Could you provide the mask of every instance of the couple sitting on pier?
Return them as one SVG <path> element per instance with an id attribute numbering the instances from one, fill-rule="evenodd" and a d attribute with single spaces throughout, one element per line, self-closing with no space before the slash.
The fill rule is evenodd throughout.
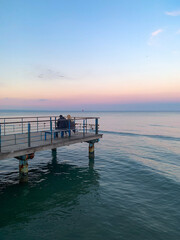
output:
<path id="1" fill-rule="evenodd" d="M 56 129 L 64 130 L 64 131 L 66 134 L 68 130 L 72 130 L 75 134 L 75 122 L 71 120 L 71 116 L 69 115 L 68 114 L 66 118 L 62 115 L 60 115 L 56 125 Z"/>

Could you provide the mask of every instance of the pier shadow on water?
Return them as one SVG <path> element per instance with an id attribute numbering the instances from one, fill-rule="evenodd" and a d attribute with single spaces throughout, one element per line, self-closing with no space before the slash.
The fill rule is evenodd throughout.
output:
<path id="1" fill-rule="evenodd" d="M 58 214 L 61 215 L 62 210 L 62 217 L 65 217 L 67 209 L 67 215 L 70 209 L 74 209 L 78 204 L 81 195 L 85 195 L 91 192 L 97 191 L 99 185 L 98 178 L 99 180 L 99 175 L 97 171 L 93 169 L 94 161 L 93 159 L 89 160 L 89 166 L 85 167 L 79 167 L 75 165 L 63 163 L 58 163 L 56 156 L 56 154 L 52 153 L 52 161 L 40 169 L 31 169 L 29 172 L 29 183 L 20 183 L 17 179 L 17 173 L 14 177 L 14 184 L 12 178 L 9 184 L 1 183 L 0 190 L 0 204 L 1 208 L 0 215 L 0 227 L 5 227 L 11 224 L 27 222 L 37 214 L 39 214 L 45 211 L 53 211 L 54 208 L 59 210 Z"/>

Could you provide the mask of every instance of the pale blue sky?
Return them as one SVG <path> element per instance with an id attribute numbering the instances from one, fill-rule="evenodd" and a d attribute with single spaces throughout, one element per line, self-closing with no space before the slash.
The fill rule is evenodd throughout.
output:
<path id="1" fill-rule="evenodd" d="M 112 110 L 122 104 L 139 103 L 143 104 L 154 102 L 166 104 L 174 102 L 179 109 L 180 95 L 180 0 L 153 0 L 149 1 L 143 0 L 62 0 L 25 0 L 0 0 L 0 108 L 15 108 L 26 107 L 25 99 L 29 108 L 46 108 L 42 103 L 42 99 L 52 102 L 47 107 L 57 108 L 59 101 L 65 104 L 60 107 L 78 109 L 82 107 L 94 106 L 95 110 L 103 108 L 107 105 Z M 67 93 L 71 96 L 68 100 Z M 97 109 L 95 99 L 97 100 Z"/>

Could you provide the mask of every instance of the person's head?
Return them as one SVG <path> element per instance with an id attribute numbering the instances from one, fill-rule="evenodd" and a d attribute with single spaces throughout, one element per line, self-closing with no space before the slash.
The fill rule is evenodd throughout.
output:
<path id="1" fill-rule="evenodd" d="M 61 115 L 59 115 L 60 120 L 62 118 L 64 117 Z"/>
<path id="2" fill-rule="evenodd" d="M 71 115 L 67 115 L 67 119 L 71 119 Z"/>

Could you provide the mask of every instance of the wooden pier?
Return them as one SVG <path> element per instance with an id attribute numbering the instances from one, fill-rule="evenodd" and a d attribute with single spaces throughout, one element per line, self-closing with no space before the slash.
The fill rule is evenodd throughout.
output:
<path id="1" fill-rule="evenodd" d="M 56 151 L 56 148 L 73 144 L 85 142 L 89 143 L 89 157 L 92 158 L 94 157 L 94 143 L 99 141 L 100 138 L 102 138 L 102 134 L 99 134 L 98 129 L 99 129 L 98 118 L 88 117 L 85 118 L 81 117 L 75 117 L 68 119 L 60 119 L 56 116 L 39 116 L 35 117 L 29 117 L 7 118 L 0 118 L 0 160 L 11 158 L 15 158 L 19 159 L 19 166 L 20 176 L 23 180 L 23 181 L 27 180 L 28 168 L 28 159 L 33 159 L 35 152 L 39 151 L 48 150 Z M 62 122 L 66 127 L 58 127 L 58 121 L 62 126 Z"/>

